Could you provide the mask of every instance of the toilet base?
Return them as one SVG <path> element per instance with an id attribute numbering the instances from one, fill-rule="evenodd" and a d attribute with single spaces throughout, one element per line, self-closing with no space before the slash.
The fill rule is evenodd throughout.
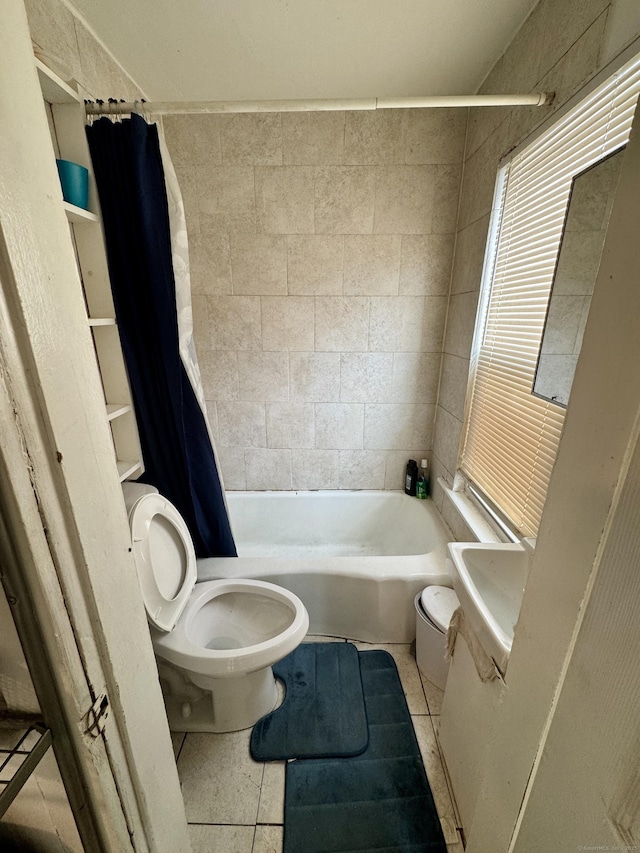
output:
<path id="1" fill-rule="evenodd" d="M 194 695 L 194 688 L 188 691 L 176 690 L 176 679 L 171 684 L 163 677 L 161 683 L 170 730 L 176 732 L 206 732 L 219 733 L 236 731 L 252 727 L 258 720 L 278 707 L 283 698 L 283 691 L 279 688 L 270 666 L 241 676 L 215 679 L 188 673 L 171 666 L 187 681 L 197 686 L 199 696 Z M 161 669 L 166 672 L 167 663 L 163 662 Z"/>

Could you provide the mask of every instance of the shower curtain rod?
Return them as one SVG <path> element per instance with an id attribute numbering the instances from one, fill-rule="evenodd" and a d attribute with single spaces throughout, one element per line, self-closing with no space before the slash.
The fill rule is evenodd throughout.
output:
<path id="1" fill-rule="evenodd" d="M 533 93 L 529 94 L 463 95 L 385 98 L 237 101 L 151 102 L 143 101 L 127 102 L 111 99 L 107 102 L 85 101 L 87 115 L 112 115 L 138 113 L 162 115 L 175 114 L 242 113 L 285 112 L 347 111 L 358 111 L 386 109 L 455 107 L 512 106 L 526 105 L 539 107 L 551 103 L 554 93 Z"/>

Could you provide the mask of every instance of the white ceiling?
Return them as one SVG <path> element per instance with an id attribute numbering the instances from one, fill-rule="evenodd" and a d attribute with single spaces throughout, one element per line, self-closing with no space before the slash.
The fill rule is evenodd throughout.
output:
<path id="1" fill-rule="evenodd" d="M 241 100 L 303 98 L 352 98 L 474 93 L 535 4 L 537 0 L 187 0 L 69 0 L 86 22 L 152 100 Z"/>

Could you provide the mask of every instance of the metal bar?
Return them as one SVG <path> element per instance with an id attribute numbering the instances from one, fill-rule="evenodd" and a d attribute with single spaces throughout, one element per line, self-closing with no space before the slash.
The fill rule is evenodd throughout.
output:
<path id="1" fill-rule="evenodd" d="M 10 751 L 7 761 L 15 755 L 25 755 L 27 757 L 9 781 L 0 783 L 7 785 L 0 793 L 0 818 L 3 816 L 30 776 L 45 753 L 52 744 L 52 738 L 50 729 L 41 730 L 41 736 L 32 749 L 27 752 L 19 748 L 31 731 L 39 731 L 34 727 L 30 727 L 18 743 L 15 749 Z"/>
<path id="2" fill-rule="evenodd" d="M 382 109 L 507 106 L 542 106 L 551 102 L 554 93 L 533 93 L 531 94 L 466 95 L 386 98 L 240 101 L 148 102 L 143 101 L 127 102 L 94 102 L 90 101 L 85 103 L 87 115 L 115 115 L 141 113 L 159 115 L 174 114 L 243 113 L 340 111 L 368 111 Z"/>

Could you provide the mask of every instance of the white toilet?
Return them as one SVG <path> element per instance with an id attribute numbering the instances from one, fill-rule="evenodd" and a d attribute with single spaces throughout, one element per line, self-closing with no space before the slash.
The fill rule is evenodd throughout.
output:
<path id="1" fill-rule="evenodd" d="M 292 593 L 276 585 L 255 580 L 227 579 L 197 583 L 196 557 L 191 537 L 184 521 L 175 507 L 152 487 L 126 482 L 123 487 L 129 518 L 134 556 L 146 609 L 170 726 L 173 731 L 227 732 L 248 728 L 277 706 L 280 694 L 271 667 L 298 646 L 307 633 L 309 621 L 305 605 Z"/>

